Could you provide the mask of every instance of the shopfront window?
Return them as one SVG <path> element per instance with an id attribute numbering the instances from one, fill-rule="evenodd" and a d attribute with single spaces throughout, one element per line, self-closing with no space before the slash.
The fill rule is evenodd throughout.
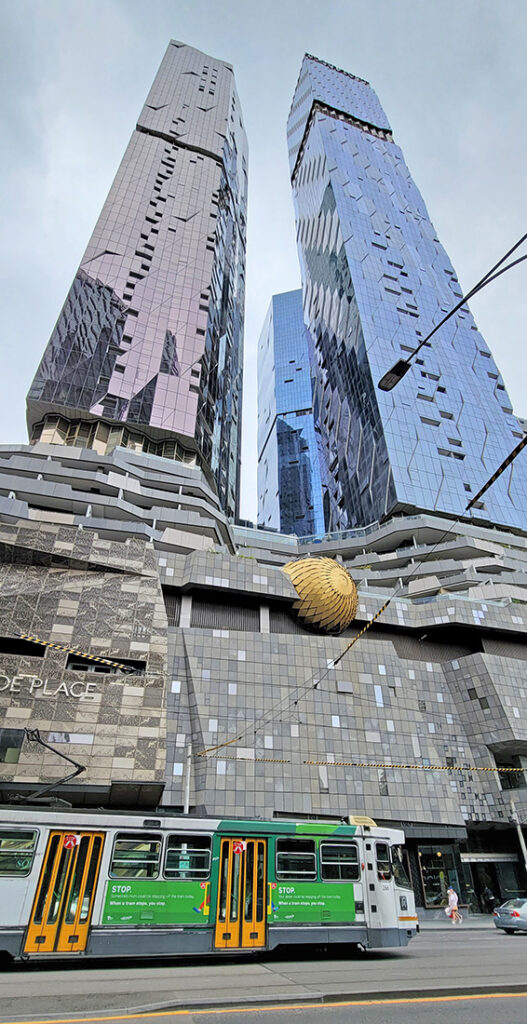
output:
<path id="1" fill-rule="evenodd" d="M 453 847 L 445 845 L 439 846 L 419 846 L 418 855 L 424 894 L 425 906 L 430 908 L 439 907 L 447 903 L 447 889 L 451 885 L 459 895 L 460 889 L 459 879 Z"/>

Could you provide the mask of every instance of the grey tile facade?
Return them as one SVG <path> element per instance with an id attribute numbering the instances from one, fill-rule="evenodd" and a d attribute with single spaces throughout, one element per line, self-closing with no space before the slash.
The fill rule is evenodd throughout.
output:
<path id="1" fill-rule="evenodd" d="M 96 533 L 52 523 L 19 522 L 16 526 L 0 522 L 1 565 L 0 572 L 0 703 L 3 729 L 11 731 L 11 751 L 20 747 L 18 761 L 11 755 L 0 762 L 0 786 L 5 800 L 8 792 L 62 779 L 71 769 L 56 753 L 24 739 L 23 729 L 40 730 L 43 739 L 87 768 L 82 783 L 94 793 L 107 792 L 112 785 L 124 787 L 133 801 L 140 786 L 160 797 L 164 774 L 164 739 L 166 731 L 165 684 L 167 660 L 167 621 L 152 545 L 137 537 L 123 543 L 106 541 Z M 95 661 L 90 663 L 85 654 L 136 667 L 130 675 Z M 45 647 L 31 641 L 16 642 L 20 633 L 47 642 Z M 79 658 L 69 654 L 68 650 L 80 651 Z"/>
<path id="2" fill-rule="evenodd" d="M 317 541 L 229 525 L 199 470 L 124 449 L 102 457 L 89 450 L 41 445 L 0 451 L 1 608 L 4 643 L 21 632 L 105 658 L 134 660 L 130 676 L 68 669 L 68 654 L 45 647 L 43 657 L 6 653 L 1 658 L 0 703 L 4 709 L 2 731 L 40 728 L 42 737 L 86 766 L 85 774 L 68 788 L 68 799 L 80 801 L 103 785 L 108 803 L 124 801 L 122 783 L 144 786 L 143 801 L 164 781 L 163 805 L 182 809 L 190 755 L 190 808 L 207 814 L 331 816 L 365 813 L 380 821 L 403 823 L 409 837 L 416 886 L 421 885 L 417 856 L 426 840 L 445 853 L 460 846 L 512 859 L 517 888 L 522 885 L 515 835 L 509 823 L 511 793 L 520 818 L 527 818 L 527 644 L 527 538 L 522 534 L 425 515 L 397 518 L 372 528 L 320 536 Z M 281 566 L 295 557 L 335 556 L 348 568 L 360 591 L 357 618 L 340 637 L 317 635 L 302 628 L 291 611 L 297 594 Z M 65 767 L 51 754 L 24 742 L 16 763 L 0 762 L 1 787 L 62 779 Z M 382 616 L 335 666 L 348 643 L 390 597 L 391 601 Z M 81 698 L 87 681 L 97 684 L 96 700 L 73 699 L 58 689 L 73 682 Z M 49 681 L 46 693 L 31 687 L 32 678 Z M 94 478 L 102 495 L 92 492 Z"/>

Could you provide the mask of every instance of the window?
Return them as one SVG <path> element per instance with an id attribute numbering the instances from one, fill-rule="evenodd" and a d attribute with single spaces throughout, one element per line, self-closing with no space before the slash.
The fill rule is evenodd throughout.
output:
<path id="1" fill-rule="evenodd" d="M 517 769 L 522 768 L 522 761 L 520 755 L 512 753 L 503 753 L 505 754 L 494 753 L 494 757 L 502 790 L 508 790 L 525 787 L 526 781 L 524 772 L 520 771 L 510 771 L 502 770 L 512 768 Z"/>
<path id="2" fill-rule="evenodd" d="M 32 865 L 38 836 L 38 832 L 33 830 L 0 830 L 0 876 L 24 876 L 30 873 Z"/>
<path id="3" fill-rule="evenodd" d="M 393 872 L 395 884 L 403 888 L 412 889 L 410 878 L 409 862 L 407 852 L 403 850 L 401 846 L 394 846 L 392 849 L 392 858 Z"/>
<path id="4" fill-rule="evenodd" d="M 353 842 L 321 842 L 320 849 L 321 876 L 323 880 L 338 881 L 356 881 L 360 879 L 360 871 L 357 844 Z"/>
<path id="5" fill-rule="evenodd" d="M 276 848 L 276 875 L 277 879 L 315 880 L 317 875 L 316 864 L 315 841 L 310 839 L 287 839 L 277 839 Z"/>
<path id="6" fill-rule="evenodd" d="M 445 845 L 435 846 L 418 846 L 418 856 L 424 894 L 424 904 L 426 908 L 437 908 L 447 903 L 447 888 L 450 884 L 460 894 L 460 885 L 457 870 L 457 860 L 454 845 Z"/>
<path id="7" fill-rule="evenodd" d="M 184 879 L 205 879 L 209 877 L 211 857 L 211 836 L 179 835 L 169 835 L 167 844 L 164 867 L 164 874 L 165 878 Z"/>
<path id="8" fill-rule="evenodd" d="M 24 737 L 24 730 L 18 729 L 0 729 L 0 762 L 9 763 L 18 763 L 21 749 Z"/>
<path id="9" fill-rule="evenodd" d="M 376 846 L 377 872 L 379 880 L 386 880 L 391 878 L 391 865 L 389 844 L 385 843 L 377 843 Z"/>
<path id="10" fill-rule="evenodd" d="M 161 846 L 161 836 L 157 834 L 125 833 L 119 833 L 115 839 L 110 868 L 110 877 L 119 878 L 158 878 Z"/>

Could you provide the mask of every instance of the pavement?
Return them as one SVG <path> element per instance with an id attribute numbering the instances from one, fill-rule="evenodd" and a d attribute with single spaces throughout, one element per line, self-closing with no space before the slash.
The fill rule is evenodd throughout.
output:
<path id="1" fill-rule="evenodd" d="M 420 919 L 419 924 L 420 932 L 431 930 L 449 930 L 462 928 L 464 930 L 490 930 L 494 932 L 498 931 L 493 924 L 493 915 L 475 914 L 463 914 L 463 920 L 461 925 L 453 925 L 447 918 L 443 911 L 442 916 L 432 919 Z"/>

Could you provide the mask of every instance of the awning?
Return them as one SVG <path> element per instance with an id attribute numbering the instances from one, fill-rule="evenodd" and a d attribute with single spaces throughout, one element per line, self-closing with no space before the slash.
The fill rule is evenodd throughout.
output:
<path id="1" fill-rule="evenodd" d="M 499 853 L 480 852 L 476 853 L 461 853 L 460 855 L 462 863 L 483 863 L 487 862 L 496 863 L 517 863 L 519 859 L 518 855 L 514 853 Z"/>

